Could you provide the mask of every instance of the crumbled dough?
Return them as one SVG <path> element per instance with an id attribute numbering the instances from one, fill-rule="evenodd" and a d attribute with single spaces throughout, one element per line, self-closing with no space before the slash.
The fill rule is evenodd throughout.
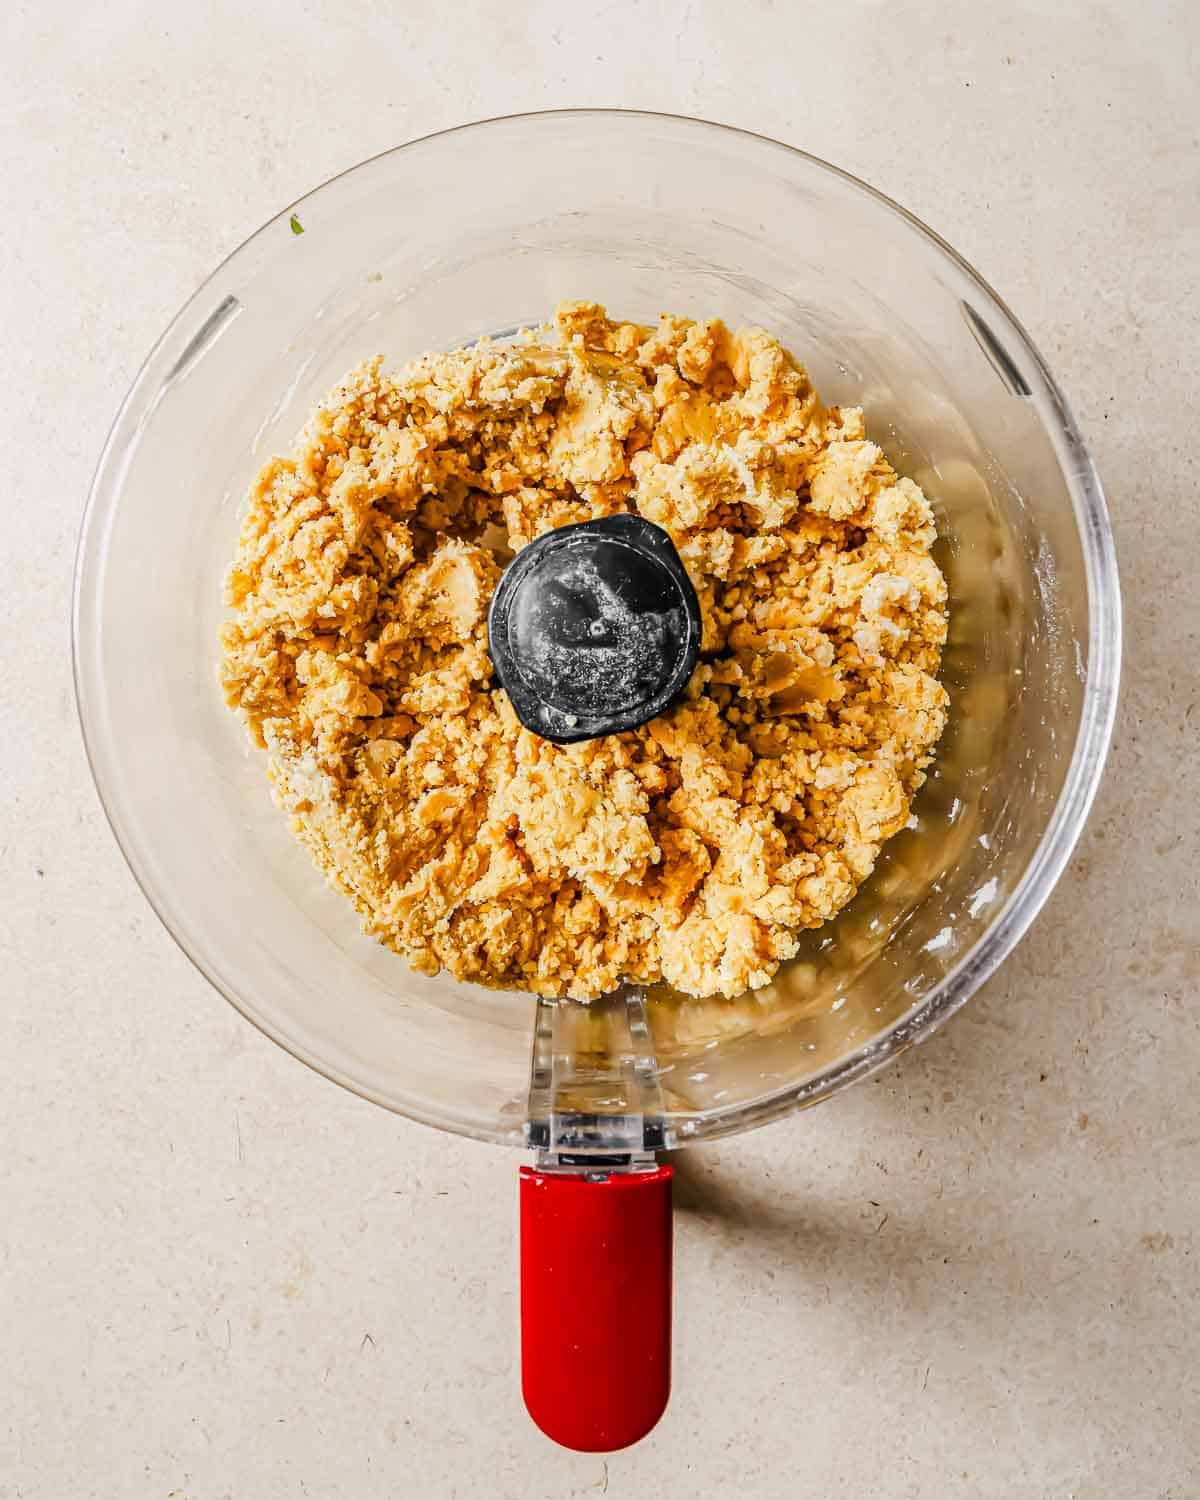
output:
<path id="1" fill-rule="evenodd" d="M 510 342 L 423 356 L 392 374 L 377 357 L 356 370 L 315 413 L 290 457 L 271 460 L 255 481 L 226 595 L 234 615 L 223 631 L 225 694 L 265 750 L 276 797 L 325 876 L 354 902 L 369 932 L 424 971 L 554 996 L 594 997 L 625 980 L 668 983 L 691 995 L 734 994 L 765 984 L 797 947 L 797 934 L 837 914 L 872 870 L 882 844 L 902 828 L 946 718 L 947 695 L 935 678 L 946 633 L 946 581 L 929 553 L 936 534 L 929 502 L 865 437 L 860 410 L 822 406 L 803 369 L 769 333 L 664 315 L 654 329 L 609 320 L 597 304 L 565 303 L 550 324 Z M 488 599 L 511 554 L 550 527 L 633 509 L 668 529 L 696 586 L 704 616 L 702 656 L 681 702 L 640 730 L 558 747 L 523 729 L 494 678 L 485 636 Z"/>

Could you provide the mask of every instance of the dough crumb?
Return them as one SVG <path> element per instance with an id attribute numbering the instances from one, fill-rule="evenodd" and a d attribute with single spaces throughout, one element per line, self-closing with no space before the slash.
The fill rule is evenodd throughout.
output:
<path id="1" fill-rule="evenodd" d="M 576 302 L 512 341 L 424 355 L 393 372 L 377 357 L 350 374 L 313 415 L 290 456 L 272 459 L 255 480 L 225 592 L 232 615 L 222 631 L 224 693 L 266 755 L 275 796 L 319 868 L 357 907 L 365 929 L 422 971 L 555 997 L 594 998 L 625 980 L 726 997 L 766 984 L 798 947 L 798 933 L 833 918 L 871 872 L 883 843 L 903 827 L 946 719 L 947 694 L 936 679 L 946 632 L 946 580 L 929 554 L 936 534 L 928 500 L 865 436 L 861 411 L 823 406 L 801 365 L 768 332 L 664 315 L 655 328 L 611 320 L 597 303 Z M 635 510 L 669 531 L 696 587 L 705 620 L 701 658 L 682 700 L 639 730 L 564 747 L 522 728 L 492 673 L 485 625 L 490 594 L 514 553 L 550 527 Z"/>

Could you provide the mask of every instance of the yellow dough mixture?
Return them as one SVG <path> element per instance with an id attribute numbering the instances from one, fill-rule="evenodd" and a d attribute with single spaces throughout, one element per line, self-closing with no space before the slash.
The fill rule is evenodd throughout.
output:
<path id="1" fill-rule="evenodd" d="M 803 369 L 769 333 L 664 315 L 653 328 L 611 320 L 593 303 L 566 303 L 550 324 L 509 341 L 426 355 L 393 372 L 377 357 L 355 370 L 314 414 L 291 455 L 271 460 L 256 479 L 228 583 L 222 671 L 225 694 L 266 753 L 275 795 L 320 869 L 357 907 L 366 929 L 422 971 L 555 996 L 594 997 L 625 980 L 668 983 L 691 995 L 733 995 L 768 982 L 806 929 L 823 924 L 850 901 L 888 839 L 903 827 L 946 717 L 947 694 L 935 678 L 946 633 L 946 581 L 929 553 L 936 534 L 929 502 L 865 437 L 861 410 L 823 406 Z M 705 621 L 700 661 L 680 702 L 642 728 L 576 745 L 553 745 L 522 727 L 492 673 L 485 622 L 492 590 L 513 552 L 552 527 L 634 509 L 669 532 L 696 587 Z"/>

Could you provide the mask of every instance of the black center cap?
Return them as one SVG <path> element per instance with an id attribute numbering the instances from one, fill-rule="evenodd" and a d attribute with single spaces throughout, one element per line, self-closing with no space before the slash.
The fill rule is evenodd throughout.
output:
<path id="1" fill-rule="evenodd" d="M 638 516 L 624 514 L 554 529 L 522 549 L 504 573 L 494 593 L 489 614 L 489 649 L 497 675 L 522 723 L 542 737 L 562 744 L 633 729 L 664 711 L 684 689 L 698 660 L 702 620 L 695 591 L 667 532 Z"/>

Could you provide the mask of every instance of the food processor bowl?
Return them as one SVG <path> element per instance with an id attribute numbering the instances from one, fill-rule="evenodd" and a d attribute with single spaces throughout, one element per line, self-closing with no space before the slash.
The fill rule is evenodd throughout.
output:
<path id="1" fill-rule="evenodd" d="M 510 117 L 436 134 L 372 159 L 326 183 L 259 230 L 197 291 L 152 351 L 119 413 L 98 468 L 80 540 L 73 623 L 80 714 L 97 786 L 130 866 L 167 927 L 210 980 L 259 1028 L 325 1075 L 411 1118 L 481 1139 L 554 1151 L 565 1118 L 608 1121 L 607 1130 L 670 1147 L 735 1132 L 826 1097 L 929 1033 L 978 989 L 1027 928 L 1062 872 L 1093 799 L 1111 733 L 1119 674 L 1120 598 L 1101 486 L 1072 416 L 1046 365 L 1004 304 L 954 251 L 892 201 L 826 163 L 758 136 L 685 118 L 590 109 Z M 287 450 L 313 407 L 351 366 L 380 351 L 393 360 L 542 322 L 560 299 L 596 298 L 618 317 L 653 322 L 661 310 L 766 327 L 797 355 L 826 401 L 865 407 L 868 434 L 930 497 L 941 537 L 935 555 L 950 584 L 950 632 L 941 673 L 951 699 L 950 723 L 908 829 L 887 845 L 873 875 L 837 920 L 804 936 L 801 951 L 767 987 L 733 999 L 692 1000 L 661 989 L 587 1010 L 421 975 L 361 933 L 350 905 L 322 882 L 270 800 L 261 756 L 223 702 L 216 678 L 222 589 L 248 484 L 267 457 Z"/>

